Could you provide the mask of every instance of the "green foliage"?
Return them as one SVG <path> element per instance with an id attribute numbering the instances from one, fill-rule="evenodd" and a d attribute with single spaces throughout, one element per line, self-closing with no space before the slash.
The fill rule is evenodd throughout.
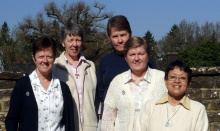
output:
<path id="1" fill-rule="evenodd" d="M 6 22 L 4 22 L 1 28 L 0 35 L 0 60 L 2 65 L 0 65 L 0 66 L 4 66 L 0 68 L 1 69 L 7 70 L 11 70 L 13 69 L 13 65 L 15 60 L 15 47 L 14 49 L 15 44 L 13 40 L 10 36 L 10 30 Z"/>
<path id="2" fill-rule="evenodd" d="M 145 36 L 143 37 L 149 45 L 150 51 L 150 57 L 156 64 L 158 61 L 159 57 L 157 52 L 158 52 L 157 46 L 157 42 L 156 42 L 152 33 L 148 30 L 145 34 Z"/>
<path id="3" fill-rule="evenodd" d="M 181 49 L 182 43 L 181 39 L 180 30 L 179 28 L 175 23 L 171 28 L 170 30 L 165 37 L 164 37 L 157 43 L 158 45 L 160 57 L 162 61 L 160 63 L 161 65 L 160 66 L 163 71 L 167 65 L 168 61 L 167 56 L 167 54 L 175 52 Z"/>
<path id="4" fill-rule="evenodd" d="M 168 34 L 168 36 L 173 38 L 177 38 L 178 33 L 179 29 L 179 28 L 175 23 L 171 28 L 171 29 Z"/>
<path id="5" fill-rule="evenodd" d="M 220 44 L 219 42 L 211 41 L 209 39 L 209 41 L 199 44 L 198 44 L 193 48 L 189 48 L 179 51 L 179 59 L 183 60 L 188 63 L 191 67 L 199 67 L 204 66 L 202 67 L 220 66 L 220 48 Z"/>
<path id="6" fill-rule="evenodd" d="M 152 34 L 149 30 L 145 33 L 145 36 L 143 37 L 149 45 L 150 47 L 151 52 L 153 49 L 154 46 L 155 48 L 156 42 L 153 35 Z"/>
<path id="7" fill-rule="evenodd" d="M 0 45 L 5 45 L 11 43 L 12 39 L 10 37 L 10 33 L 9 35 L 10 30 L 7 24 L 7 22 L 4 22 L 1 28 L 0 35 Z"/>
<path id="8" fill-rule="evenodd" d="M 208 22 L 201 26 L 198 25 L 196 21 L 191 23 L 184 20 L 177 25 L 176 24 L 172 26 L 170 31 L 162 39 L 157 42 L 159 48 L 159 52 L 158 52 L 161 56 L 163 62 L 162 63 L 162 67 L 166 67 L 167 65 L 167 54 L 170 53 L 177 52 L 178 54 L 179 59 L 181 59 L 187 62 L 190 66 L 194 67 L 207 66 L 220 66 L 219 61 L 219 54 L 220 30 L 219 32 L 220 23 L 212 24 L 214 23 L 208 23 Z"/>

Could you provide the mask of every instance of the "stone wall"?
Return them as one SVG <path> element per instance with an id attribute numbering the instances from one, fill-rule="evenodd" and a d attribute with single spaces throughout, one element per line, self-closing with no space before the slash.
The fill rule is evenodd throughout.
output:
<path id="1" fill-rule="evenodd" d="M 13 88 L 15 84 L 16 80 L 25 75 L 24 73 L 16 73 L 6 72 L 2 72 L 4 73 L 0 73 L 0 131 L 5 131 L 5 127 L 4 122 L 5 117 L 9 108 L 10 95 Z"/>
<path id="2" fill-rule="evenodd" d="M 192 69 L 193 71 L 193 77 L 192 82 L 189 88 L 188 89 L 187 94 L 190 98 L 198 101 L 204 104 L 207 110 L 208 118 L 209 116 L 210 130 L 213 131 L 220 131 L 220 67 L 214 68 L 204 68 Z M 4 73 L 0 73 L 0 130 L 1 130 L 5 131 L 4 120 L 8 110 L 9 106 L 10 95 L 13 88 L 17 79 L 25 75 L 24 73 L 18 73 L 2 72 Z"/>
<path id="3" fill-rule="evenodd" d="M 204 104 L 206 108 L 209 120 L 210 126 L 210 130 L 213 131 L 220 131 L 220 67 L 216 67 L 214 68 L 200 68 L 198 69 L 192 68 L 193 72 L 193 77 L 192 82 L 190 86 L 190 88 L 188 88 L 188 95 L 190 98 L 200 102 Z"/>

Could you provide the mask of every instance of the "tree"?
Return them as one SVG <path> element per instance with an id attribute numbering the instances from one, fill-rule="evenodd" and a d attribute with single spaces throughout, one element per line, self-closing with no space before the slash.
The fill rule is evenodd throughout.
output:
<path id="1" fill-rule="evenodd" d="M 0 56 L 1 66 L 4 66 L 0 68 L 1 69 L 8 70 L 12 70 L 13 68 L 13 64 L 15 60 L 15 47 L 14 49 L 15 44 L 13 40 L 10 36 L 10 30 L 7 24 L 7 22 L 4 22 L 1 28 L 0 35 Z"/>
<path id="2" fill-rule="evenodd" d="M 10 33 L 9 35 L 10 31 L 10 30 L 7 24 L 7 22 L 4 22 L 1 28 L 0 37 L 0 45 L 5 45 L 11 42 Z"/>
<path id="3" fill-rule="evenodd" d="M 19 24 L 17 33 L 17 37 L 18 41 L 21 41 L 28 44 L 23 47 L 25 48 L 29 48 L 33 40 L 34 40 L 38 37 L 45 35 L 53 37 L 57 42 L 61 43 L 60 36 L 61 28 L 67 24 L 67 22 L 71 22 L 79 26 L 83 29 L 84 35 L 83 50 L 83 54 L 88 58 L 95 61 L 95 55 L 100 55 L 101 49 L 102 51 L 103 45 L 102 47 L 103 42 L 107 40 L 105 33 L 105 26 L 101 25 L 103 21 L 112 16 L 112 13 L 104 13 L 105 6 L 96 3 L 92 6 L 87 5 L 85 2 L 81 2 L 73 3 L 69 4 L 65 3 L 61 6 L 58 6 L 55 2 L 51 2 L 45 5 L 44 12 L 39 12 L 35 18 L 30 17 L 26 17 L 23 22 Z M 59 47 L 59 51 L 60 53 L 63 49 L 60 44 Z M 108 47 L 110 51 L 110 49 L 112 48 Z"/>
<path id="4" fill-rule="evenodd" d="M 160 40 L 158 42 L 158 52 L 161 57 L 162 64 L 161 67 L 163 67 L 163 68 L 167 66 L 167 54 L 170 53 L 176 52 L 181 48 L 182 42 L 179 28 L 175 23 L 171 28 L 170 30 L 165 37 L 164 37 Z"/>
<path id="5" fill-rule="evenodd" d="M 150 59 L 151 57 L 156 64 L 159 58 L 158 54 L 157 51 L 158 53 L 157 43 L 154 38 L 153 34 L 148 30 L 145 34 L 145 36 L 143 37 L 149 45 L 150 51 Z"/>
<path id="6" fill-rule="evenodd" d="M 162 67 L 166 67 L 167 63 L 167 55 L 170 51 L 171 53 L 175 52 L 179 53 L 179 58 L 180 58 L 188 62 L 193 66 L 213 66 L 217 65 L 217 64 L 213 62 L 208 62 L 203 58 L 207 58 L 199 51 L 202 50 L 208 54 L 203 54 L 208 56 L 207 61 L 211 61 L 214 56 L 214 55 L 219 56 L 218 53 L 214 53 L 218 48 L 217 46 L 220 41 L 220 24 L 218 23 L 215 24 L 206 22 L 204 25 L 200 26 L 195 22 L 187 22 L 186 20 L 182 20 L 178 25 L 176 24 L 172 26 L 170 31 L 162 39 L 157 42 L 158 52 L 161 56 L 163 63 Z M 214 57 L 216 58 L 214 59 L 220 59 L 218 58 Z M 209 51 L 214 52 L 210 53 Z"/>
<path id="7" fill-rule="evenodd" d="M 150 47 L 151 52 L 152 51 L 156 44 L 156 42 L 153 35 L 152 34 L 149 30 L 145 33 L 145 36 L 143 37 L 149 45 Z"/>
<path id="8" fill-rule="evenodd" d="M 181 48 L 186 48 L 195 44 L 196 39 L 199 37 L 199 32 L 200 28 L 197 23 L 198 22 L 192 22 L 192 23 L 185 21 L 187 20 L 182 20 L 184 21 L 181 21 L 179 25 L 178 25 L 181 38 L 182 43 Z"/>
<path id="9" fill-rule="evenodd" d="M 183 60 L 188 63 L 191 67 L 195 67 L 208 66 L 206 67 L 219 66 L 220 64 L 220 56 L 220 43 L 210 40 L 208 40 L 208 41 L 201 44 L 199 44 L 193 48 L 190 49 L 190 48 L 179 51 L 179 59 Z"/>

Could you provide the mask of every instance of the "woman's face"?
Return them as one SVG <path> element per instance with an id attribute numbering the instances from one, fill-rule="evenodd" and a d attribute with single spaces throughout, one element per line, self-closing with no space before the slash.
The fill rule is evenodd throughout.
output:
<path id="1" fill-rule="evenodd" d="M 33 57 L 34 63 L 35 61 L 37 71 L 42 75 L 47 75 L 51 73 L 52 72 L 52 68 L 55 58 L 53 52 L 51 48 L 46 48 L 44 49 L 36 52 L 36 53 Z"/>
<path id="2" fill-rule="evenodd" d="M 187 88 L 188 87 L 190 83 L 188 81 L 188 74 L 186 72 L 182 71 L 177 67 L 173 68 L 175 69 L 169 71 L 168 76 L 168 77 L 169 78 L 165 79 L 165 83 L 168 90 L 168 94 L 172 97 L 177 98 L 184 96 L 185 93 Z"/>
<path id="3" fill-rule="evenodd" d="M 143 46 L 138 46 L 140 47 L 134 48 L 129 49 L 127 54 L 125 58 L 132 72 L 136 73 L 140 73 L 145 71 L 147 70 L 148 60 L 148 55 L 146 51 Z"/>
<path id="4" fill-rule="evenodd" d="M 62 45 L 65 49 L 65 55 L 69 56 L 70 57 L 75 60 L 77 60 L 80 52 L 81 50 L 82 42 L 82 38 L 80 36 L 68 35 L 67 35 L 63 43 L 62 44 Z"/>
<path id="5" fill-rule="evenodd" d="M 113 28 L 111 29 L 111 33 L 109 37 L 109 38 L 111 41 L 117 53 L 121 54 L 123 53 L 125 44 L 127 41 L 131 36 L 131 34 L 126 30 L 120 30 L 120 31 L 115 28 Z"/>

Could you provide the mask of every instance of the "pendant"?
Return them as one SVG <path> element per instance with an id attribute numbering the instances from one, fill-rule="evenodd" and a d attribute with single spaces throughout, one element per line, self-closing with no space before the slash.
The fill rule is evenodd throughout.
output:
<path id="1" fill-rule="evenodd" d="M 77 80 L 80 75 L 79 74 L 75 74 L 76 78 Z"/>
<path id="2" fill-rule="evenodd" d="M 168 120 L 165 125 L 167 127 L 172 127 L 172 126 L 171 122 L 170 124 Z"/>
<path id="3" fill-rule="evenodd" d="M 169 121 L 167 121 L 165 125 L 167 127 L 169 127 Z"/>
<path id="4" fill-rule="evenodd" d="M 170 122 L 168 120 L 165 125 L 167 127 L 172 127 L 172 123 L 168 123 Z"/>

